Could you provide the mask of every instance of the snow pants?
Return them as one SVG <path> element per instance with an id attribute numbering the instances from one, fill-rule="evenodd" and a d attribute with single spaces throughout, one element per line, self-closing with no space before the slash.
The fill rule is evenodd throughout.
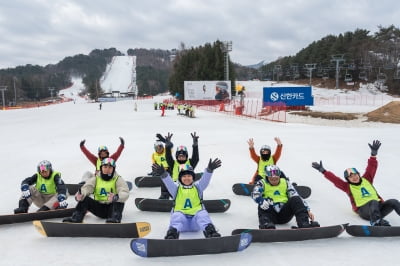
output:
<path id="1" fill-rule="evenodd" d="M 194 216 L 190 215 L 182 214 L 184 213 L 178 211 L 176 212 L 172 212 L 170 222 L 170 227 L 172 227 L 176 228 L 178 232 L 195 232 L 200 230 L 204 231 L 205 227 L 212 222 L 207 211 L 205 209 L 198 211 Z"/>

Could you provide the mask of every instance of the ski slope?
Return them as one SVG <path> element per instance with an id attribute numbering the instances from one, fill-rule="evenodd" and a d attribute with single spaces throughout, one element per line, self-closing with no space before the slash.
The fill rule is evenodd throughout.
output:
<path id="1" fill-rule="evenodd" d="M 110 64 L 108 64 L 105 72 L 102 77 L 100 81 L 101 86 L 105 93 L 110 93 L 114 91 L 127 92 L 135 92 L 136 88 L 136 56 L 114 56 Z"/>

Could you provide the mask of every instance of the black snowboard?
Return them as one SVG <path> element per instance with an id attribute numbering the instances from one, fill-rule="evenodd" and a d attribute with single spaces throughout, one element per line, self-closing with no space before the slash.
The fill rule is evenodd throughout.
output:
<path id="1" fill-rule="evenodd" d="M 80 188 L 81 188 L 84 183 L 85 182 L 82 182 L 78 184 L 66 184 L 67 189 L 70 195 L 72 195 L 76 194 L 79 189 Z M 132 182 L 128 181 L 126 181 L 126 182 L 128 186 L 130 191 L 132 190 L 133 186 Z"/>
<path id="2" fill-rule="evenodd" d="M 226 236 L 214 238 L 192 239 L 177 239 L 171 240 L 138 238 L 131 241 L 130 247 L 135 254 L 142 257 L 152 257 L 175 256 L 197 255 L 208 254 L 213 254 L 242 251 L 250 245 L 252 236 L 249 234 L 245 233 L 232 236 Z"/>
<path id="3" fill-rule="evenodd" d="M 151 228 L 149 223 L 144 222 L 130 223 L 105 223 L 99 224 L 77 223 L 48 222 L 44 221 L 33 221 L 34 226 L 39 232 L 45 236 L 50 237 L 100 237 L 123 238 L 133 238 L 142 237 L 146 235 L 150 232 Z"/>
<path id="4" fill-rule="evenodd" d="M 304 228 L 292 229 L 236 229 L 232 231 L 232 235 L 238 234 L 246 232 L 252 234 L 253 238 L 252 242 L 278 242 L 295 241 L 310 240 L 336 237 L 342 233 L 345 229 L 346 224 L 342 224 L 338 225 L 329 226 L 321 227 Z"/>
<path id="5" fill-rule="evenodd" d="M 161 199 L 138 198 L 135 198 L 135 204 L 138 209 L 143 211 L 164 212 L 170 212 L 173 207 L 173 200 Z M 230 206 L 231 202 L 229 199 L 217 199 L 213 200 L 203 200 L 203 203 L 207 211 L 210 213 L 224 212 L 228 210 Z"/>
<path id="6" fill-rule="evenodd" d="M 156 176 L 140 176 L 136 177 L 134 182 L 137 187 L 160 187 L 162 182 L 160 177 Z M 196 173 L 195 176 L 195 181 L 199 180 L 201 178 L 202 174 L 203 173 Z"/>
<path id="7" fill-rule="evenodd" d="M 400 236 L 400 226 L 377 226 L 357 225 L 348 225 L 346 228 L 346 232 L 351 235 L 353 236 L 364 237 L 391 237 Z"/>
<path id="8" fill-rule="evenodd" d="M 250 196 L 253 189 L 255 185 L 251 184 L 239 183 L 235 183 L 232 187 L 234 194 L 239 195 Z M 296 190 L 303 199 L 304 199 L 308 198 L 311 194 L 311 188 L 307 186 L 300 186 L 296 184 L 293 183 L 294 186 Z"/>
<path id="9" fill-rule="evenodd" d="M 65 209 L 61 209 L 53 210 L 38 212 L 24 213 L 16 214 L 0 215 L 0 224 L 6 224 L 19 223 L 28 222 L 36 220 L 40 220 L 56 218 L 62 218 L 66 217 L 71 216 L 75 208 L 69 208 Z"/>

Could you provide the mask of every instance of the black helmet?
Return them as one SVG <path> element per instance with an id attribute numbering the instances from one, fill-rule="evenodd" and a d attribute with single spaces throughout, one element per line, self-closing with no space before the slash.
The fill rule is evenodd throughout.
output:
<path id="1" fill-rule="evenodd" d="M 179 181 L 182 185 L 182 183 L 181 179 L 183 175 L 189 174 L 192 175 L 193 179 L 193 182 L 195 178 L 195 174 L 192 166 L 185 164 L 180 166 L 180 170 L 178 178 Z"/>
<path id="2" fill-rule="evenodd" d="M 175 153 L 176 158 L 180 155 L 184 155 L 187 159 L 188 155 L 188 154 L 186 146 L 181 145 L 177 147 L 176 154 Z"/>

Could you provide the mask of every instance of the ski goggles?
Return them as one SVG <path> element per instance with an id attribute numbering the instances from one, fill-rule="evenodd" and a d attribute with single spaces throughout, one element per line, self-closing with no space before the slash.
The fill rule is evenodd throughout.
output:
<path id="1" fill-rule="evenodd" d="M 276 169 L 271 169 L 273 170 L 266 170 L 266 173 L 267 177 L 277 176 L 279 177 L 281 173 L 281 171 Z"/>
<path id="2" fill-rule="evenodd" d="M 98 148 L 98 152 L 104 151 L 108 151 L 108 148 L 105 146 L 101 146 Z"/>

